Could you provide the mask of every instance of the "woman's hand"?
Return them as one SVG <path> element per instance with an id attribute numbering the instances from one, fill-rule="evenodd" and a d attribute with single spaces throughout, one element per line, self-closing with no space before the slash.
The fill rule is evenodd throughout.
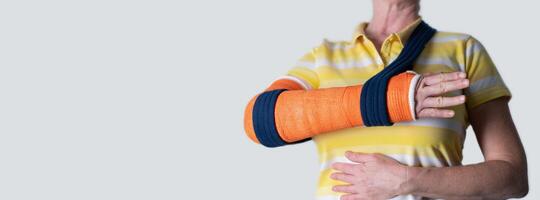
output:
<path id="1" fill-rule="evenodd" d="M 466 88 L 469 86 L 469 81 L 464 72 L 453 72 L 449 73 L 424 74 L 418 82 L 415 98 L 416 106 L 415 110 L 417 118 L 451 118 L 456 113 L 452 110 L 442 108 L 463 104 L 465 101 L 465 95 L 461 95 L 452 97 L 443 97 L 442 95 L 448 92 L 452 92 Z"/>
<path id="2" fill-rule="evenodd" d="M 360 153 L 347 152 L 345 156 L 356 164 L 346 163 L 333 163 L 332 168 L 339 171 L 335 173 L 331 174 L 331 178 L 337 180 L 347 183 L 349 185 L 342 185 L 334 186 L 333 190 L 337 192 L 346 193 L 341 198 L 341 200 L 368 200 L 389 199 L 401 194 L 406 181 L 408 181 L 407 166 L 401 164 L 397 161 L 389 157 L 382 154 Z"/>

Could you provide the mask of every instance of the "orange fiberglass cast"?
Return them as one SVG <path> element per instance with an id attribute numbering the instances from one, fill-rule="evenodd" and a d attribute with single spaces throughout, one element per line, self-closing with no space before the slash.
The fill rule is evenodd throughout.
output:
<path id="1" fill-rule="evenodd" d="M 245 109 L 244 124 L 245 131 L 251 140 L 270 147 L 280 146 L 284 144 L 293 143 L 307 139 L 319 134 L 364 125 L 360 109 L 360 100 L 362 85 L 308 90 L 298 81 L 294 81 L 294 77 L 275 80 L 263 93 L 252 98 Z M 420 76 L 411 71 L 396 75 L 389 80 L 387 91 L 387 109 L 391 122 L 410 121 L 415 120 L 414 103 L 414 94 L 416 83 Z M 274 102 L 272 102 L 272 97 L 258 98 L 262 95 L 273 96 Z M 256 103 L 263 106 L 254 109 Z M 279 143 L 266 142 L 261 140 L 275 141 Z"/>

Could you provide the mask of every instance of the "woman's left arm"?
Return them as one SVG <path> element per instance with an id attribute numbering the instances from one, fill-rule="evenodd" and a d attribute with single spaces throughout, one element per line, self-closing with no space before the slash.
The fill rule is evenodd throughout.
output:
<path id="1" fill-rule="evenodd" d="M 369 154 L 348 152 L 346 156 L 351 160 L 363 164 L 334 163 L 333 168 L 342 172 L 332 174 L 331 178 L 351 184 L 333 187 L 335 191 L 347 193 L 342 199 L 382 199 L 390 198 L 396 195 L 411 194 L 433 198 L 454 199 L 503 199 L 524 197 L 528 192 L 527 164 L 524 149 L 512 119 L 508 106 L 508 97 L 501 97 L 478 106 L 469 111 L 470 120 L 482 151 L 485 158 L 484 162 L 470 165 L 450 167 L 432 167 L 426 168 L 405 166 L 389 157 L 379 154 Z"/>
<path id="2" fill-rule="evenodd" d="M 508 106 L 508 97 L 502 97 L 478 106 L 470 111 L 470 120 L 476 135 L 480 147 L 485 158 L 485 162 L 477 164 L 458 167 L 436 168 L 410 168 L 411 176 L 410 185 L 407 186 L 410 193 L 437 198 L 459 197 L 478 197 L 492 199 L 503 199 L 524 197 L 528 192 L 527 164 L 524 149 L 512 119 Z"/>

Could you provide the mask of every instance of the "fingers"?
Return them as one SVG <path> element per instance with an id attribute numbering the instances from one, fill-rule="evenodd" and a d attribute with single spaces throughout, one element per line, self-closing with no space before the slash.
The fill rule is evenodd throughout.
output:
<path id="1" fill-rule="evenodd" d="M 453 97 L 446 97 L 440 96 L 446 93 L 464 89 L 468 87 L 470 83 L 464 72 L 453 72 L 449 73 L 441 73 L 425 75 L 421 81 L 420 85 L 417 88 L 416 101 L 419 103 L 416 105 L 417 117 L 420 118 L 452 118 L 455 114 L 454 110 L 440 109 L 441 108 L 455 106 L 465 103 L 465 96 L 461 95 Z"/>
<path id="2" fill-rule="evenodd" d="M 447 110 L 432 108 L 424 108 L 426 109 L 422 109 L 421 111 L 417 113 L 419 118 L 452 118 L 455 114 L 456 113 L 452 110 Z"/>
<path id="3" fill-rule="evenodd" d="M 427 85 L 432 85 L 444 82 L 457 80 L 464 79 L 466 78 L 466 74 L 463 72 L 452 72 L 448 73 L 441 73 L 425 75 L 424 82 Z"/>
<path id="4" fill-rule="evenodd" d="M 332 178 L 332 179 L 348 183 L 354 183 L 354 176 L 349 174 L 343 173 L 335 173 L 331 174 L 330 178 Z"/>
<path id="5" fill-rule="evenodd" d="M 352 185 L 337 185 L 339 186 L 335 186 L 331 189 L 336 192 L 348 193 L 355 194 L 354 186 Z"/>
<path id="6" fill-rule="evenodd" d="M 425 87 L 420 89 L 419 93 L 423 93 L 421 95 L 425 96 L 429 96 L 440 95 L 449 92 L 466 88 L 469 86 L 469 80 L 465 79 L 458 79 L 460 80 L 455 80 L 451 81 L 443 82 Z"/>
<path id="7" fill-rule="evenodd" d="M 367 162 L 372 161 L 374 157 L 373 156 L 372 154 L 366 153 L 355 152 L 347 151 L 345 154 L 346 157 L 350 160 L 354 162 L 360 163 L 364 163 Z"/>
<path id="8" fill-rule="evenodd" d="M 355 171 L 355 164 L 343 163 L 334 163 L 333 165 L 332 163 L 332 168 L 336 170 L 344 172 L 348 174 L 353 174 Z"/>
<path id="9" fill-rule="evenodd" d="M 442 96 L 436 97 L 429 97 L 427 98 L 422 102 L 424 107 L 438 108 L 454 106 L 462 104 L 465 102 L 465 95 L 458 95 L 460 96 L 450 97 L 440 97 Z"/>

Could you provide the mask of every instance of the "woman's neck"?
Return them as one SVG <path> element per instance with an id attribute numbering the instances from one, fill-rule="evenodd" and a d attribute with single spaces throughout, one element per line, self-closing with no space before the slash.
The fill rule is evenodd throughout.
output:
<path id="1" fill-rule="evenodd" d="M 365 31 L 369 38 L 374 42 L 378 50 L 383 42 L 389 35 L 393 33 L 398 32 L 414 21 L 419 18 L 419 0 L 373 0 L 373 16 Z"/>

